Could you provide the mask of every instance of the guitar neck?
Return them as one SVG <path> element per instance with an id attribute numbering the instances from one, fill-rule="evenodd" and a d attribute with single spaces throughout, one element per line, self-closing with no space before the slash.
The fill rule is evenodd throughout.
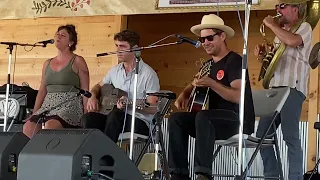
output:
<path id="1" fill-rule="evenodd" d="M 129 99 L 131 100 L 126 100 L 122 101 L 123 106 L 124 105 L 128 104 L 129 105 L 133 105 L 133 100 Z M 137 99 L 136 102 L 136 104 L 138 104 L 141 103 L 139 104 L 144 103 L 144 99 Z"/>

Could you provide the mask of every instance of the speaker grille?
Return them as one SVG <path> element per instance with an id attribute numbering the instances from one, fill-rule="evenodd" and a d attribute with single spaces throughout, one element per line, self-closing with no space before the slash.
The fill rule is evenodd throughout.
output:
<path id="1" fill-rule="evenodd" d="M 100 131 L 96 129 L 43 129 L 41 130 L 36 134 L 70 134 L 74 135 L 85 134 L 89 134 L 95 131 Z"/>

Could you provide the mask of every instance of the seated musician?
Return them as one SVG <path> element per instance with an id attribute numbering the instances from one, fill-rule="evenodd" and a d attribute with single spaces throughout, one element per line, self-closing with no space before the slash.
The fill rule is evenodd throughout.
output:
<path id="1" fill-rule="evenodd" d="M 125 132 L 131 132 L 131 118 L 130 111 L 133 107 L 122 104 L 128 99 L 133 99 L 134 85 L 134 79 L 136 60 L 135 52 L 117 53 L 119 63 L 110 69 L 109 71 L 101 81 L 91 89 L 92 97 L 88 99 L 87 108 L 89 112 L 82 117 L 82 121 L 85 128 L 95 128 L 99 129 L 115 142 L 117 142 L 120 134 L 123 130 L 123 126 L 125 123 Z M 158 92 L 160 88 L 159 80 L 155 71 L 141 59 L 139 65 L 137 88 L 137 100 L 143 100 L 145 97 L 145 93 L 151 93 Z M 127 93 L 127 95 L 115 100 L 116 107 L 112 109 L 112 111 L 107 114 L 106 112 L 100 111 L 99 103 L 99 94 L 103 86 L 111 83 L 114 87 Z M 138 47 L 140 38 L 138 34 L 131 30 L 125 30 L 114 35 L 114 41 L 118 51 Z M 149 128 L 143 120 L 136 118 L 135 123 L 135 132 L 145 135 L 149 135 Z M 148 96 L 145 101 L 151 105 L 156 105 L 158 98 L 154 96 Z"/>
<path id="2" fill-rule="evenodd" d="M 59 27 L 55 35 L 55 45 L 58 50 L 58 55 L 44 62 L 40 87 L 37 95 L 33 113 L 27 120 L 23 127 L 23 133 L 27 135 L 30 138 L 41 129 L 43 123 L 45 123 L 44 129 L 73 128 L 79 128 L 81 125 L 80 118 L 86 110 L 86 103 L 87 99 L 84 97 L 78 96 L 74 99 L 70 98 L 77 96 L 78 90 L 74 86 L 79 87 L 85 90 L 89 90 L 89 73 L 87 65 L 83 57 L 75 54 L 72 52 L 76 49 L 77 41 L 77 33 L 73 24 Z M 69 102 L 64 103 L 67 99 L 71 99 Z M 48 111 L 47 114 L 43 112 Z"/>
<path id="3" fill-rule="evenodd" d="M 225 40 L 234 36 L 234 30 L 224 24 L 223 19 L 213 14 L 203 16 L 201 24 L 193 26 L 191 30 L 195 35 L 200 36 L 199 40 L 207 54 L 212 57 L 207 63 L 211 62 L 211 66 L 209 70 L 209 75 L 199 76 L 197 73 L 198 78 L 195 78 L 191 84 L 187 86 L 179 96 L 174 104 L 179 109 L 186 109 L 193 88 L 204 89 L 205 92 L 209 88 L 208 94 L 209 98 L 208 110 L 197 109 L 191 105 L 189 112 L 176 112 L 171 115 L 168 120 L 169 125 L 169 168 L 171 176 L 171 180 L 189 180 L 188 159 L 188 139 L 189 135 L 196 138 L 194 162 L 195 166 L 194 171 L 197 176 L 197 180 L 207 180 L 212 179 L 212 167 L 213 151 L 215 140 L 227 139 L 239 132 L 239 109 L 241 86 L 242 57 L 228 48 Z M 250 83 L 247 75 L 246 82 L 245 103 L 244 134 L 253 134 L 255 118 Z"/>

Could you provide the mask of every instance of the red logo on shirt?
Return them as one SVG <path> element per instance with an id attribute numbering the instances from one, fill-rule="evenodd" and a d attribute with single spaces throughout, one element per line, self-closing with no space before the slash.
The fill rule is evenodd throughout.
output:
<path id="1" fill-rule="evenodd" d="M 223 70 L 219 70 L 217 73 L 216 77 L 219 81 L 220 80 L 224 77 L 224 71 Z"/>

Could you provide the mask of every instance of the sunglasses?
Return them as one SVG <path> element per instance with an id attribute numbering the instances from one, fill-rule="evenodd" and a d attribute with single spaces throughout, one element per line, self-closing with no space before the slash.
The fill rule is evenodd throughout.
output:
<path id="1" fill-rule="evenodd" d="M 202 43 L 204 43 L 206 39 L 209 41 L 213 41 L 213 40 L 215 36 L 221 34 L 219 33 L 215 33 L 217 34 L 207 36 L 205 37 L 199 37 L 198 40 Z"/>
<path id="2" fill-rule="evenodd" d="M 289 4 L 282 3 L 280 4 L 275 5 L 275 9 L 279 9 L 277 8 L 282 9 L 287 8 L 285 7 Z"/>

